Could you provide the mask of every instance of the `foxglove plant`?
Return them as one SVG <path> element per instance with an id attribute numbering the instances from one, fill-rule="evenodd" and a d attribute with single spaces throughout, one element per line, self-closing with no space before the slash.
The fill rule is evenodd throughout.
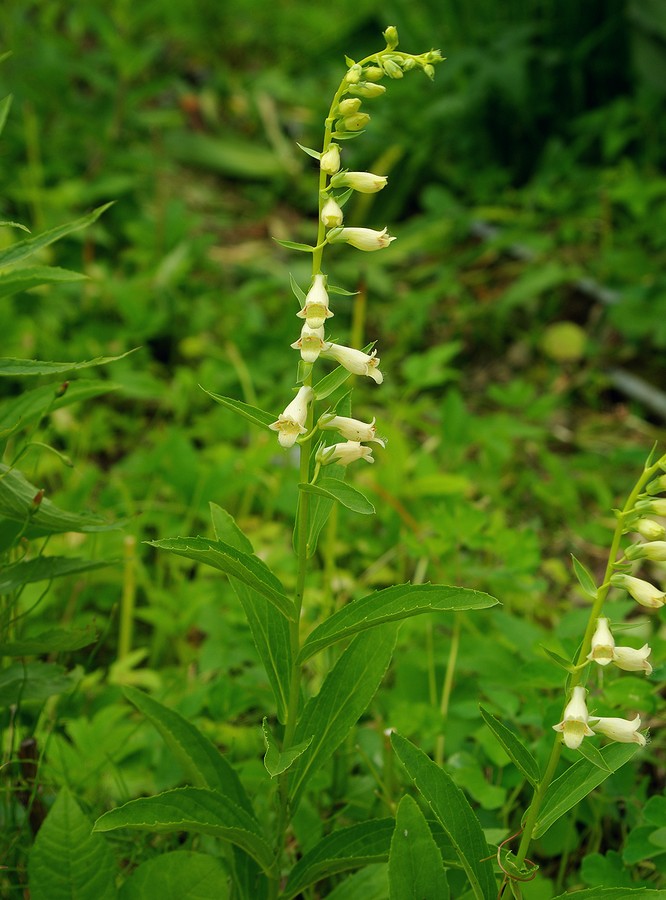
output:
<path id="1" fill-rule="evenodd" d="M 258 426 L 276 433 L 279 446 L 290 454 L 298 448 L 298 497 L 293 540 L 297 572 L 293 595 L 253 551 L 250 542 L 227 512 L 212 504 L 214 538 L 190 537 L 155 541 L 154 545 L 225 572 L 241 605 L 274 694 L 275 708 L 263 718 L 266 780 L 258 800 L 265 811 L 265 794 L 274 798 L 262 818 L 229 762 L 188 721 L 143 693 L 127 688 L 128 699 L 155 725 L 189 771 L 194 785 L 131 802 L 100 817 L 94 829 L 100 832 L 128 826 L 158 831 L 189 831 L 215 835 L 230 846 L 229 869 L 234 898 L 294 898 L 321 878 L 392 855 L 396 886 L 415 865 L 435 865 L 435 884 L 446 880 L 442 861 L 422 812 L 408 797 L 395 819 L 370 820 L 328 835 L 292 865 L 300 854 L 292 833 L 291 822 L 312 776 L 326 765 L 370 703 L 390 663 L 399 620 L 425 612 L 482 609 L 498 603 L 486 594 L 458 587 L 417 583 L 392 586 L 352 601 L 304 633 L 302 614 L 308 604 L 308 578 L 322 528 L 336 503 L 357 514 L 374 514 L 370 499 L 344 479 L 359 461 L 374 463 L 373 448 L 385 448 L 374 423 L 354 418 L 345 384 L 353 373 L 381 385 L 384 380 L 377 349 L 348 347 L 327 336 L 328 321 L 339 311 L 331 309 L 331 295 L 348 296 L 353 292 L 331 285 L 324 252 L 334 243 L 370 253 L 389 248 L 395 237 L 383 230 L 345 225 L 343 208 L 353 193 L 374 194 L 388 186 L 384 175 L 345 169 L 343 143 L 360 136 L 371 118 L 362 106 L 386 95 L 384 80 L 398 79 L 413 70 L 433 77 L 439 50 L 416 55 L 399 52 L 397 30 L 390 26 L 384 33 L 386 47 L 358 62 L 347 58 L 347 68 L 325 118 L 321 150 L 301 148 L 318 162 L 318 206 L 316 242 L 310 245 L 281 240 L 284 247 L 311 254 L 313 274 L 305 288 L 291 281 L 299 305 L 300 333 L 290 345 L 299 355 L 294 396 L 277 415 L 231 398 L 211 394 L 220 404 Z M 324 676 L 319 692 L 312 696 L 306 663 L 319 652 L 343 640 L 347 645 Z M 403 847 L 394 835 L 412 832 L 428 835 L 428 845 Z M 320 378 L 318 370 L 335 366 Z"/>

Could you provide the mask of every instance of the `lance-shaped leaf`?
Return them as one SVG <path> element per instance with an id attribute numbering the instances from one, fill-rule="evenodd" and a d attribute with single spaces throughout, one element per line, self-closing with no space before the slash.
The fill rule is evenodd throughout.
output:
<path id="1" fill-rule="evenodd" d="M 5 249 L 0 251 L 0 269 L 3 269 L 30 256 L 45 247 L 69 234 L 87 227 L 92 224 L 113 204 L 107 203 L 85 216 L 67 224 L 56 227 L 38 236 L 20 241 Z"/>
<path id="2" fill-rule="evenodd" d="M 4 97 L 0 102 L 0 135 L 4 128 L 11 105 L 14 96 L 10 94 Z M 6 54 L 3 54 L 0 58 L 0 62 L 5 58 Z"/>
<path id="3" fill-rule="evenodd" d="M 285 723 L 288 702 L 292 655 L 289 624 L 285 617 L 260 593 L 236 579 L 231 579 L 231 585 L 244 611 L 258 652 L 276 699 L 278 718 Z M 237 525 L 232 516 L 216 504 L 210 503 L 211 513 L 216 538 L 245 553 L 252 554 L 253 548 L 249 540 Z"/>
<path id="4" fill-rule="evenodd" d="M 339 365 L 338 367 L 318 381 L 313 388 L 316 400 L 323 400 L 329 396 L 346 382 L 351 375 L 350 371 Z"/>
<path id="5" fill-rule="evenodd" d="M 40 829 L 29 857 L 28 866 L 30 897 L 35 900 L 114 900 L 118 894 L 115 887 L 116 864 L 107 842 L 99 835 L 91 834 L 91 825 L 67 790 L 63 787 Z"/>
<path id="6" fill-rule="evenodd" d="M 392 838 L 389 860 L 389 900 L 449 900 L 450 894 L 446 875 L 441 854 L 424 816 L 415 800 L 408 795 L 403 797 L 397 809 L 394 833 Z"/>
<path id="7" fill-rule="evenodd" d="M 371 864 L 387 860 L 395 824 L 392 817 L 364 822 L 339 829 L 323 838 L 319 843 L 305 853 L 292 869 L 285 888 L 283 900 L 291 900 L 303 891 L 308 886 L 336 874 Z"/>
<path id="8" fill-rule="evenodd" d="M 25 359 L 0 358 L 0 376 L 22 377 L 27 376 L 36 376 L 56 374 L 103 365 L 122 359 L 134 350 L 127 353 L 110 357 L 100 357 L 90 360 L 78 362 L 60 362 Z"/>
<path id="9" fill-rule="evenodd" d="M 61 393 L 53 384 L 46 385 L 26 391 L 15 398 L 5 401 L 0 411 L 0 435 L 7 429 L 13 428 L 18 424 L 25 425 L 34 421 L 52 409 L 57 409 L 119 389 L 120 385 L 105 381 L 80 379 L 70 384 L 65 392 Z"/>
<path id="10" fill-rule="evenodd" d="M 453 586 L 428 584 L 414 585 L 408 583 L 387 588 L 347 604 L 314 629 L 302 647 L 298 662 L 302 663 L 325 647 L 342 639 L 384 623 L 401 620 L 413 616 L 430 612 L 444 612 L 487 608 L 496 605 L 498 601 L 485 593 Z"/>
<path id="11" fill-rule="evenodd" d="M 37 582 L 99 569 L 111 564 L 110 562 L 64 557 L 39 557 L 32 560 L 18 562 L 0 570 L 0 595 L 6 594 L 16 590 L 25 584 Z"/>
<path id="12" fill-rule="evenodd" d="M 227 797 L 254 818 L 254 812 L 252 805 L 236 772 L 216 747 L 193 725 L 176 711 L 168 708 L 143 692 L 131 687 L 125 687 L 124 692 L 129 701 L 155 726 L 174 755 L 186 770 L 196 786 L 208 788 Z"/>
<path id="13" fill-rule="evenodd" d="M 334 506 L 335 502 L 332 497 L 321 494 L 309 495 L 308 514 L 308 534 L 306 544 L 307 559 L 312 558 L 315 554 L 320 534 Z M 343 481 L 345 474 L 345 467 L 333 464 L 328 466 L 328 480 Z M 299 540 L 300 517 L 297 510 L 295 526 L 293 536 L 293 545 L 296 553 Z M 299 494 L 299 504 L 301 499 Z"/>
<path id="14" fill-rule="evenodd" d="M 482 717 L 510 758 L 516 766 L 535 788 L 539 784 L 540 778 L 539 768 L 535 759 L 523 744 L 518 736 L 498 719 L 480 706 Z"/>
<path id="15" fill-rule="evenodd" d="M 578 900 L 634 900 L 666 900 L 666 890 L 652 890 L 645 888 L 632 889 L 624 887 L 606 887 L 600 886 L 572 894 L 569 892 L 557 896 L 554 900 L 571 900 L 572 895 Z"/>
<path id="16" fill-rule="evenodd" d="M 273 778 L 281 774 L 291 767 L 297 758 L 308 748 L 312 741 L 312 736 L 306 741 L 291 746 L 284 751 L 281 751 L 268 725 L 267 717 L 264 717 L 262 727 L 266 751 L 264 758 L 264 765 L 269 775 Z"/>
<path id="17" fill-rule="evenodd" d="M 97 636 L 91 629 L 77 629 L 73 630 L 57 629 L 52 629 L 27 638 L 6 643 L 0 643 L 0 656 L 14 657 L 31 656 L 75 650 L 88 646 L 97 640 Z"/>
<path id="18" fill-rule="evenodd" d="M 201 389 L 217 402 L 231 411 L 240 415 L 253 424 L 269 430 L 269 425 L 276 421 L 276 416 L 263 410 L 243 402 L 219 395 L 207 390 L 200 385 Z"/>
<path id="19" fill-rule="evenodd" d="M 488 858 L 488 847 L 479 821 L 462 791 L 455 784 L 448 774 L 419 749 L 406 739 L 394 732 L 391 739 L 395 751 L 413 782 L 429 805 L 447 834 L 467 875 L 476 900 L 496 900 L 497 887 L 492 865 Z"/>
<path id="20" fill-rule="evenodd" d="M 299 484 L 298 486 L 301 491 L 318 495 L 337 501 L 347 508 L 359 514 L 370 515 L 375 513 L 375 508 L 363 493 L 345 482 L 336 479 L 323 477 L 314 484 Z"/>
<path id="21" fill-rule="evenodd" d="M 181 850 L 159 854 L 140 864 L 123 884 L 120 891 L 119 900 L 152 900 L 157 897 L 162 900 L 226 900 L 229 896 L 228 875 L 222 862 L 214 856 L 202 853 Z"/>
<path id="22" fill-rule="evenodd" d="M 293 620 L 295 616 L 293 604 L 287 597 L 281 584 L 265 563 L 256 556 L 244 553 L 225 543 L 201 537 L 179 537 L 148 542 L 151 545 L 210 566 L 235 578 L 262 594 L 268 600 L 287 618 Z"/>
<path id="23" fill-rule="evenodd" d="M 214 836 L 239 846 L 255 859 L 266 873 L 273 874 L 274 853 L 264 837 L 257 822 L 251 815 L 224 796 L 214 791 L 192 787 L 186 787 L 165 792 L 152 797 L 133 800 L 102 815 L 95 823 L 93 832 L 106 832 L 123 828 L 129 828 L 159 833 L 187 831 Z"/>
<path id="24" fill-rule="evenodd" d="M 372 633 L 358 635 L 340 657 L 325 679 L 319 694 L 308 701 L 296 726 L 293 743 L 298 744 L 315 735 L 310 746 L 296 761 L 290 771 L 289 786 L 293 810 L 297 807 L 308 778 L 328 760 L 369 705 L 390 663 L 396 637 L 396 627 L 389 625 Z"/>
<path id="25" fill-rule="evenodd" d="M 0 515 L 22 526 L 29 522 L 26 534 L 31 537 L 68 532 L 97 532 L 113 530 L 119 528 L 121 523 L 110 523 L 95 515 L 84 513 L 74 513 L 60 509 L 44 496 L 37 507 L 34 501 L 39 492 L 38 488 L 26 480 L 22 473 L 5 465 L 0 465 Z"/>
<path id="26" fill-rule="evenodd" d="M 46 284 L 64 283 L 85 280 L 89 277 L 77 272 L 57 267 L 45 266 L 34 266 L 21 268 L 0 273 L 0 299 L 10 296 L 16 293 Z"/>
<path id="27" fill-rule="evenodd" d="M 586 759 L 579 760 L 571 766 L 549 786 L 536 822 L 533 834 L 534 839 L 540 837 L 563 815 L 603 782 L 612 773 L 616 771 L 633 757 L 639 748 L 636 744 L 613 744 L 603 748 L 600 752 L 609 770 L 603 769 Z"/>
<path id="28" fill-rule="evenodd" d="M 597 586 L 591 574 L 587 569 L 576 557 L 572 555 L 572 562 L 575 575 L 582 589 L 587 596 L 595 600 L 598 592 Z"/>

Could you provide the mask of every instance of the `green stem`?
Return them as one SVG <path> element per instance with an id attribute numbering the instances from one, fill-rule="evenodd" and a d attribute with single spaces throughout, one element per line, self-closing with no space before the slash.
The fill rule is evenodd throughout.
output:
<path id="1" fill-rule="evenodd" d="M 618 518 L 608 555 L 608 559 L 602 583 L 597 591 L 597 595 L 592 605 L 584 636 L 579 653 L 574 663 L 575 669 L 570 675 L 568 700 L 574 689 L 581 682 L 597 621 L 610 589 L 610 578 L 615 567 L 627 516 L 633 509 L 637 500 L 645 485 L 662 468 L 660 460 L 651 466 L 645 467 L 629 496 Z M 532 801 L 527 813 L 520 845 L 516 855 L 518 864 L 522 863 L 527 856 L 537 818 L 546 792 L 555 774 L 561 753 L 562 739 L 558 734 L 555 738 L 545 773 L 534 793 Z"/>

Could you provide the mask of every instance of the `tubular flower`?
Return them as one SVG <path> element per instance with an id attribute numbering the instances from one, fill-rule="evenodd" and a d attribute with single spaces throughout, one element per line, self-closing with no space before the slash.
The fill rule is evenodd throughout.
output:
<path id="1" fill-rule="evenodd" d="M 372 454 L 372 448 L 363 445 L 357 441 L 348 441 L 323 448 L 317 455 L 317 460 L 324 465 L 335 463 L 346 466 L 360 458 L 372 464 L 374 461 Z"/>
<path id="2" fill-rule="evenodd" d="M 576 685 L 573 690 L 572 697 L 565 709 L 563 720 L 552 728 L 557 731 L 562 733 L 564 742 L 569 749 L 577 749 L 581 744 L 585 736 L 592 736 L 594 733 L 587 724 L 589 719 L 585 696 L 585 687 Z"/>
<path id="3" fill-rule="evenodd" d="M 299 349 L 304 362 L 312 363 L 316 361 L 323 349 L 329 346 L 324 340 L 324 330 L 323 326 L 312 328 L 306 322 L 303 326 L 301 332 L 301 337 L 290 345 L 294 349 Z"/>
<path id="4" fill-rule="evenodd" d="M 318 332 L 326 320 L 334 315 L 329 308 L 329 298 L 326 289 L 326 276 L 318 272 L 314 277 L 313 283 L 306 296 L 303 309 L 296 313 L 298 317 L 306 319 L 306 324 L 309 329 L 316 331 L 322 339 L 324 335 Z M 303 336 L 301 336 L 301 347 L 302 349 Z"/>
<path id="5" fill-rule="evenodd" d="M 333 187 L 350 187 L 357 192 L 369 194 L 378 192 L 386 186 L 388 180 L 386 176 L 382 176 L 367 172 L 344 172 L 337 175 L 332 179 L 331 183 Z"/>
<path id="6" fill-rule="evenodd" d="M 638 731 L 641 725 L 641 720 L 639 714 L 632 720 L 628 720 L 613 717 L 592 719 L 592 727 L 595 733 L 603 734 L 615 741 L 622 743 L 636 743 L 643 747 L 646 743 L 646 737 Z"/>
<path id="7" fill-rule="evenodd" d="M 600 666 L 605 666 L 613 661 L 613 653 L 615 646 L 615 642 L 608 623 L 608 619 L 604 617 L 597 618 L 597 626 L 591 642 L 591 650 L 586 659 L 596 661 Z"/>
<path id="8" fill-rule="evenodd" d="M 306 433 L 305 423 L 307 418 L 308 406 L 314 396 L 314 390 L 308 386 L 302 386 L 292 401 L 287 406 L 275 422 L 269 425 L 270 429 L 278 432 L 278 441 L 283 448 L 291 448 L 299 435 Z"/>
<path id="9" fill-rule="evenodd" d="M 614 647 L 612 662 L 619 668 L 625 671 L 644 671 L 646 675 L 650 675 L 653 670 L 648 658 L 651 653 L 651 649 L 647 643 L 641 649 L 635 649 L 627 647 Z"/>
<path id="10" fill-rule="evenodd" d="M 328 174 L 333 175 L 339 171 L 340 167 L 340 150 L 338 145 L 334 144 L 330 144 L 327 150 L 320 156 L 320 169 Z"/>
<path id="11" fill-rule="evenodd" d="M 360 250 L 367 251 L 374 251 L 388 247 L 395 237 L 389 235 L 385 227 L 381 232 L 372 229 L 361 227 L 343 227 L 331 240 L 331 242 L 345 242 Z"/>
<path id="12" fill-rule="evenodd" d="M 334 359 L 346 369 L 353 374 L 370 376 L 378 384 L 382 383 L 383 375 L 378 368 L 380 360 L 373 349 L 372 354 L 367 354 L 362 351 L 336 344 L 330 343 L 321 351 L 324 358 Z"/>
<path id="13" fill-rule="evenodd" d="M 321 214 L 321 220 L 326 227 L 329 228 L 338 227 L 342 225 L 343 219 L 343 214 L 342 210 L 338 204 L 333 198 L 329 198 L 323 206 Z"/>
<path id="14" fill-rule="evenodd" d="M 339 416 L 336 415 L 332 418 L 319 421 L 319 427 L 323 429 L 337 430 L 347 440 L 359 442 L 377 442 L 384 448 L 385 442 L 380 438 L 376 437 L 375 419 L 370 423 L 365 423 L 357 419 Z"/>
<path id="15" fill-rule="evenodd" d="M 613 586 L 625 589 L 640 605 L 650 608 L 659 608 L 663 606 L 665 596 L 664 592 L 660 591 L 650 583 L 646 581 L 630 575 L 617 573 L 611 576 L 610 582 Z"/>

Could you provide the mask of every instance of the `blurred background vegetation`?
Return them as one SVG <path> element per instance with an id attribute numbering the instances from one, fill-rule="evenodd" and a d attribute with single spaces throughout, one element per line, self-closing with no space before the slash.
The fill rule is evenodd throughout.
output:
<path id="1" fill-rule="evenodd" d="M 432 83 L 414 76 L 390 83 L 363 138 L 345 147 L 349 168 L 389 174 L 388 190 L 348 205 L 348 223 L 389 228 L 399 239 L 382 255 L 333 250 L 329 261 L 336 282 L 361 293 L 336 305 L 336 336 L 377 339 L 386 380 L 380 391 L 359 384 L 359 414 L 375 415 L 389 445 L 374 467 L 352 473 L 381 511 L 362 531 L 341 512 L 312 585 L 311 617 L 371 587 L 420 576 L 488 590 L 503 600 L 505 610 L 463 625 L 456 687 L 445 703 L 446 752 L 460 780 L 497 826 L 512 778 L 488 788 L 483 766 L 507 764 L 475 719 L 478 698 L 537 737 L 558 717 L 560 674 L 537 647 L 572 653 L 586 610 L 568 569 L 572 551 L 593 569 L 602 567 L 613 507 L 632 484 L 653 442 L 664 438 L 663 354 L 666 342 L 666 8 L 661 0 L 343 0 L 321 5 L 303 0 L 115 0 L 3 0 L 0 49 L 12 54 L 0 67 L 0 93 L 15 97 L 0 147 L 1 217 L 43 231 L 111 199 L 117 202 L 92 228 L 44 251 L 44 261 L 87 272 L 89 281 L 22 293 L 2 302 L 4 356 L 75 360 L 142 349 L 91 376 L 110 380 L 105 398 L 53 411 L 41 437 L 75 461 L 70 471 L 53 455 L 31 453 L 29 475 L 62 504 L 126 520 L 125 533 L 140 540 L 206 531 L 211 499 L 233 513 L 288 584 L 293 577 L 288 526 L 295 498 L 290 458 L 211 401 L 199 386 L 280 412 L 294 383 L 297 323 L 288 274 L 307 287 L 309 260 L 281 249 L 270 239 L 312 240 L 316 207 L 315 168 L 294 142 L 318 147 L 327 106 L 343 72 L 345 54 L 359 59 L 380 46 L 382 29 L 394 23 L 408 53 L 439 47 L 446 58 Z M 40 623 L 92 624 L 102 636 L 94 650 L 68 655 L 83 687 L 50 711 L 70 723 L 50 739 L 48 779 L 72 784 L 94 807 L 145 789 L 147 759 L 158 787 L 175 779 L 157 742 L 118 727 L 125 712 L 116 687 L 125 680 L 163 692 L 186 714 L 196 717 L 252 772 L 258 747 L 256 711 L 272 704 L 243 622 L 223 583 L 138 544 L 136 560 L 71 583 L 60 581 L 40 604 Z M 439 690 L 452 637 L 449 629 L 406 625 L 397 674 L 375 715 L 431 749 L 442 736 Z M 130 579 L 135 596 L 133 654 L 117 657 L 118 599 Z M 616 704 L 654 711 L 658 697 L 646 680 L 624 674 Z M 123 557 L 122 533 L 79 538 L 92 556 Z M 640 822 L 640 804 L 657 776 L 645 763 L 625 831 Z M 543 854 L 576 854 L 578 835 L 565 831 L 544 841 Z M 579 829 L 604 853 L 594 808 L 581 805 Z M 655 619 L 636 616 L 635 627 L 660 651 Z M 354 814 L 373 800 L 361 773 Z M 15 396 L 25 384 L 4 378 L 0 391 Z M 380 728 L 366 746 L 369 756 L 380 752 Z M 551 882 L 566 882 L 566 867 L 547 871 Z M 609 790 L 633 790 L 616 776 Z M 16 238 L 10 229 L 1 229 L 3 246 Z M 73 551 L 73 538 L 62 538 L 62 553 Z"/>

